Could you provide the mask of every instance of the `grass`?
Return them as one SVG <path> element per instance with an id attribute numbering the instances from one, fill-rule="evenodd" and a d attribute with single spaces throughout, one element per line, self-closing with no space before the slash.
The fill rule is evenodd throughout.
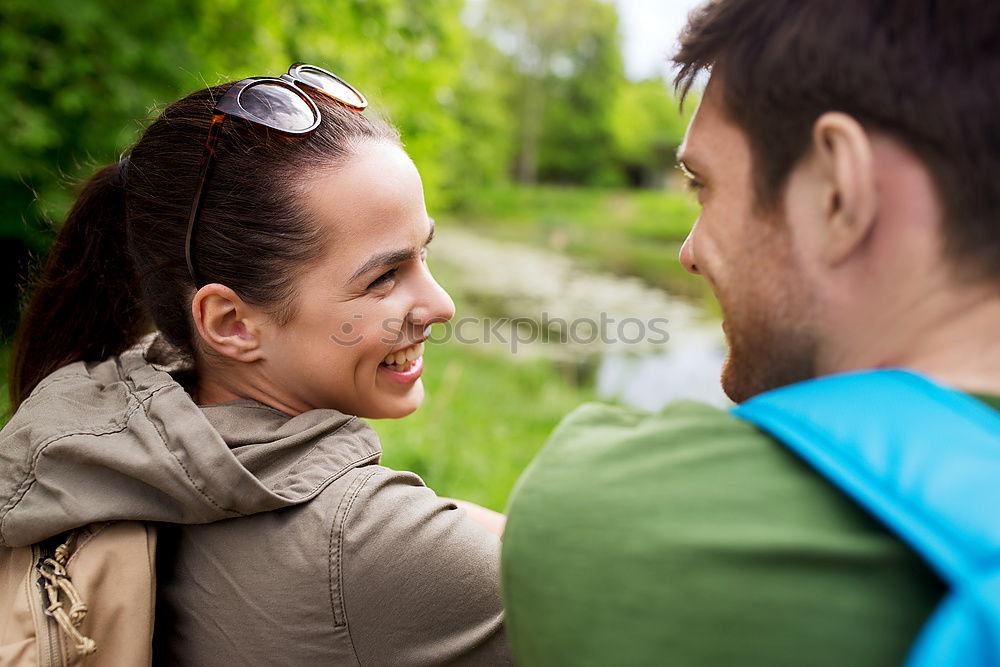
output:
<path id="1" fill-rule="evenodd" d="M 452 341 L 428 347 L 426 354 L 426 369 L 423 376 L 427 395 L 424 404 L 417 412 L 402 420 L 370 420 L 382 440 L 385 466 L 416 472 L 440 495 L 463 498 L 502 512 L 515 481 L 562 417 L 581 403 L 594 397 L 590 390 L 576 386 L 573 372 L 547 360 L 523 360 Z"/>
<path id="2" fill-rule="evenodd" d="M 510 185 L 477 191 L 468 196 L 460 207 L 445 217 L 496 239 L 521 242 L 566 253 L 594 269 L 639 277 L 649 284 L 686 297 L 714 311 L 714 299 L 704 280 L 685 271 L 677 259 L 680 248 L 698 215 L 698 206 L 693 196 L 683 191 L 602 189 L 547 186 L 530 187 Z"/>
<path id="3" fill-rule="evenodd" d="M 532 186 L 508 185 L 479 190 L 470 194 L 456 211 L 463 219 L 473 223 L 501 223 L 497 227 L 526 227 L 552 230 L 573 228 L 627 235 L 645 239 L 676 242 L 683 241 L 697 216 L 697 202 L 687 193 L 678 191 L 606 189 L 553 186 Z"/>

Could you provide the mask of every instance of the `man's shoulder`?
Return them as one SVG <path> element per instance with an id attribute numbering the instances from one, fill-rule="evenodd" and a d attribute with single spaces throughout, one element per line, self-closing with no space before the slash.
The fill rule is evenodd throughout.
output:
<path id="1" fill-rule="evenodd" d="M 732 415 L 730 411 L 701 402 L 689 400 L 681 400 L 670 403 L 657 413 L 623 406 L 600 403 L 585 403 L 565 417 L 553 434 L 554 439 L 567 429 L 582 428 L 592 428 L 604 430 L 623 429 L 620 435 L 628 437 L 648 435 L 651 431 L 668 432 L 693 429 L 698 430 L 707 429 L 712 431 L 733 429 L 744 430 L 745 423 Z"/>
<path id="2" fill-rule="evenodd" d="M 739 533 L 754 525 L 758 536 L 797 534 L 815 536 L 824 531 L 838 540 L 854 537 L 885 539 L 884 530 L 870 516 L 791 451 L 752 424 L 723 409 L 692 401 L 677 401 L 654 413 L 610 405 L 586 404 L 566 417 L 519 481 L 512 495 L 505 541 L 517 547 L 522 532 L 547 531 L 553 524 L 585 517 L 585 532 L 601 521 L 610 525 L 589 537 L 610 546 L 634 535 L 644 549 L 674 548 L 687 532 Z"/>
<path id="3" fill-rule="evenodd" d="M 564 420 L 514 490 L 503 546 L 502 573 L 509 631 L 518 657 L 541 664 L 565 655 L 583 664 L 655 662 L 667 654 L 686 664 L 845 664 L 889 664 L 900 661 L 910 640 L 940 595 L 940 585 L 911 551 L 780 443 L 726 411 L 699 403 L 677 402 L 654 414 L 598 404 L 583 406 Z M 888 631 L 858 637 L 860 620 Z M 816 645 L 837 647 L 826 659 L 817 660 Z M 721 627 L 729 634 L 726 641 L 716 641 Z"/>
<path id="4" fill-rule="evenodd" d="M 547 495 L 573 496 L 577 492 L 593 496 L 594 488 L 580 489 L 580 483 L 589 478 L 588 487 L 600 486 L 596 495 L 629 493 L 618 485 L 627 482 L 629 488 L 649 484 L 657 489 L 657 495 L 705 491 L 738 482 L 742 485 L 767 484 L 786 476 L 798 477 L 806 467 L 769 436 L 727 410 L 694 401 L 677 401 L 654 413 L 623 407 L 592 403 L 581 406 L 562 421 L 524 476 L 515 491 L 513 507 L 515 511 L 522 495 L 544 490 Z M 765 471 L 768 479 L 760 478 Z"/>

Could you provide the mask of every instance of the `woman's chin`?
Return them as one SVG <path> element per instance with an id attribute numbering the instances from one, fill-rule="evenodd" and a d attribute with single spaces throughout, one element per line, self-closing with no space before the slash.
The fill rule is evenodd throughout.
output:
<path id="1" fill-rule="evenodd" d="M 418 379 L 403 395 L 388 397 L 377 405 L 372 406 L 362 414 L 357 416 L 370 419 L 397 419 L 405 417 L 416 411 L 421 405 L 424 399 L 424 389 L 422 381 Z"/>

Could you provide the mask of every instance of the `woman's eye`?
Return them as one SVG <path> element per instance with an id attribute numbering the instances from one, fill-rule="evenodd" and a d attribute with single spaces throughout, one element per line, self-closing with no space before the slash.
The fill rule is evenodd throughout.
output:
<path id="1" fill-rule="evenodd" d="M 382 274 L 371 283 L 367 288 L 370 289 L 381 287 L 391 283 L 395 278 L 398 269 L 392 269 Z"/>

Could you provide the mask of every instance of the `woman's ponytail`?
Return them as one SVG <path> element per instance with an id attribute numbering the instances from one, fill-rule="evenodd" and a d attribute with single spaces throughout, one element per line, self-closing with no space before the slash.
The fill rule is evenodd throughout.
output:
<path id="1" fill-rule="evenodd" d="M 98 360 L 123 351 L 136 342 L 149 326 L 143 309 L 137 277 L 128 249 L 125 200 L 119 165 L 115 163 L 100 169 L 85 185 L 60 231 L 21 318 L 11 354 L 9 385 L 11 407 L 14 411 L 45 376 L 62 366 L 77 360 Z"/>

